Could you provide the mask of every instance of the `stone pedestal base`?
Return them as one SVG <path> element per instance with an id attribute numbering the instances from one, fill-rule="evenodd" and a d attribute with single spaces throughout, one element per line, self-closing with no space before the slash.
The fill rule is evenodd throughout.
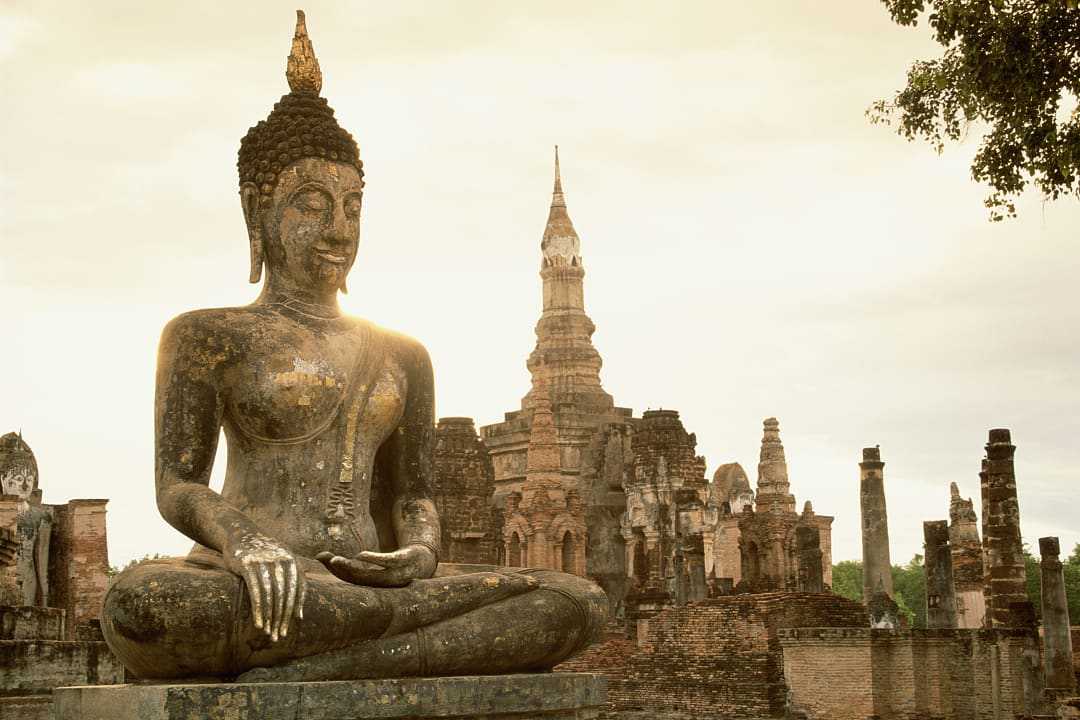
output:
<path id="1" fill-rule="evenodd" d="M 70 687 L 54 689 L 53 720 L 282 720 L 365 720 L 379 718 L 468 718 L 477 720 L 530 719 L 585 720 L 595 718 L 606 699 L 606 681 L 602 676 L 574 673 L 510 675 L 298 683 L 238 684 L 140 684 Z"/>

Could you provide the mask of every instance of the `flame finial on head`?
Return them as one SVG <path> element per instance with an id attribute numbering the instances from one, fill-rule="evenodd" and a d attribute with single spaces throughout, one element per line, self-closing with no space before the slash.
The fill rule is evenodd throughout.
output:
<path id="1" fill-rule="evenodd" d="M 298 9 L 296 27 L 290 54 L 287 61 L 286 77 L 291 91 L 296 92 L 308 92 L 318 95 L 322 86 L 322 73 L 311 42 L 307 32 L 305 15 L 303 11 Z"/>

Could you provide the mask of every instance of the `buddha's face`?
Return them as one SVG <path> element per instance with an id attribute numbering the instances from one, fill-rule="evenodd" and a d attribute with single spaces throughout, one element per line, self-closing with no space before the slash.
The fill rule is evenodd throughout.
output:
<path id="1" fill-rule="evenodd" d="M 353 166 L 331 160 L 304 158 L 290 165 L 279 175 L 272 197 L 260 197 L 255 218 L 248 217 L 250 232 L 252 219 L 257 220 L 271 276 L 279 275 L 292 287 L 317 293 L 333 292 L 342 287 L 355 258 L 358 246 L 363 181 Z"/>
<path id="2" fill-rule="evenodd" d="M 0 490 L 4 494 L 17 496 L 26 500 L 34 490 L 35 480 L 33 468 L 26 463 L 13 463 L 8 466 L 0 469 Z"/>

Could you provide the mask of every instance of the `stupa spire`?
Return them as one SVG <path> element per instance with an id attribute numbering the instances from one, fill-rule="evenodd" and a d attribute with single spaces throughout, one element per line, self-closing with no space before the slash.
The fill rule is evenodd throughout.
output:
<path id="1" fill-rule="evenodd" d="M 523 409 L 534 408 L 538 397 L 543 396 L 550 400 L 556 415 L 570 405 L 582 412 L 601 414 L 612 412 L 613 400 L 601 387 L 599 372 L 602 362 L 590 339 L 596 327 L 585 313 L 583 283 L 585 273 L 580 253 L 580 241 L 568 214 L 563 193 L 559 153 L 556 145 L 553 196 L 541 244 L 542 255 L 540 273 L 542 280 L 543 313 L 536 327 L 537 344 L 529 358 L 527 365 L 532 375 L 532 389 L 523 400 Z"/>
<path id="2" fill-rule="evenodd" d="M 556 144 L 555 149 L 555 172 L 552 202 L 541 245 L 545 265 L 581 265 L 580 240 L 567 211 L 562 185 L 558 148 Z"/>
<path id="3" fill-rule="evenodd" d="M 553 207 L 558 206 L 565 207 L 565 200 L 562 187 L 559 159 L 558 145 L 555 145 L 555 174 L 552 205 Z"/>

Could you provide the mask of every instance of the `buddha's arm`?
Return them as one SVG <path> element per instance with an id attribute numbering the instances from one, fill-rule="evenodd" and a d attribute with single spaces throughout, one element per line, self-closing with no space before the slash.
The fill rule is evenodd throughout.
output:
<path id="1" fill-rule="evenodd" d="M 392 512 L 392 520 L 399 547 L 418 545 L 426 547 L 436 561 L 440 550 L 440 527 L 438 515 L 431 497 L 433 478 L 433 456 L 435 443 L 434 394 L 433 370 L 427 351 L 418 342 L 410 341 L 404 352 L 408 369 L 408 389 L 405 410 L 399 427 L 391 439 L 391 483 L 395 496 Z"/>
<path id="2" fill-rule="evenodd" d="M 156 382 L 155 415 L 155 477 L 158 508 L 165 520 L 185 535 L 208 547 L 222 551 L 233 536 L 257 530 L 251 521 L 208 487 L 222 419 L 223 405 L 219 390 L 221 353 L 214 351 L 211 333 L 204 332 L 187 316 L 179 316 L 166 326 L 160 342 Z"/>
<path id="3" fill-rule="evenodd" d="M 439 520 L 430 492 L 433 470 L 433 452 L 435 441 L 433 373 L 429 357 L 423 346 L 412 340 L 401 340 L 396 355 L 406 373 L 408 386 L 403 416 L 398 426 L 379 451 L 389 459 L 384 466 L 389 477 L 383 478 L 394 494 L 391 518 L 398 546 L 397 550 L 388 553 L 362 552 L 354 559 L 322 553 L 319 557 L 335 575 L 344 580 L 358 584 L 392 586 L 408 584 L 412 579 L 431 577 L 437 565 L 440 548 L 440 529 Z M 370 564 L 378 565 L 381 569 L 372 569 Z"/>
<path id="4" fill-rule="evenodd" d="M 208 486 L 222 420 L 221 368 L 228 356 L 227 342 L 188 314 L 172 320 L 164 330 L 159 348 L 155 406 L 155 471 L 157 504 L 164 519 L 185 535 L 207 547 L 220 551 L 227 567 L 244 579 L 252 600 L 254 624 L 264 630 L 274 639 L 286 633 L 293 609 L 302 606 L 304 580 L 291 553 L 273 539 L 262 533 L 253 521 Z"/>

